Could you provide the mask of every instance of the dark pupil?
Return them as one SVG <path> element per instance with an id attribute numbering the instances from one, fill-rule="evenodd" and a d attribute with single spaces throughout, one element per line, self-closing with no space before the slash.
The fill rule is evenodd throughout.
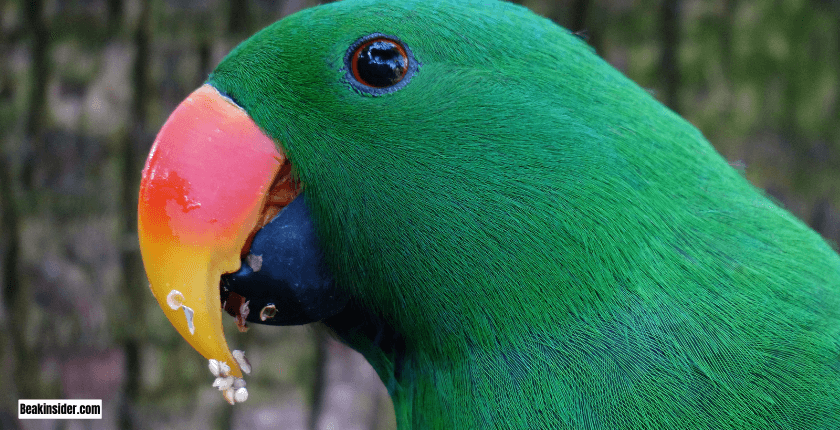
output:
<path id="1" fill-rule="evenodd" d="M 375 41 L 360 50 L 357 57 L 357 68 L 360 80 L 369 85 L 375 87 L 386 87 L 395 84 L 401 80 L 405 73 L 407 66 L 407 58 L 402 55 L 400 51 L 394 43 L 387 41 Z"/>

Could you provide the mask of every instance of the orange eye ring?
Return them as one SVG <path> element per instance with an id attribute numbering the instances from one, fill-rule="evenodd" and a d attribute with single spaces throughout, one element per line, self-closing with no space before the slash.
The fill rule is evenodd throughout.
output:
<path id="1" fill-rule="evenodd" d="M 347 78 L 351 85 L 361 92 L 373 95 L 378 95 L 395 91 L 405 86 L 418 65 L 409 49 L 395 37 L 374 33 L 356 41 L 348 50 L 345 60 L 347 71 Z"/>

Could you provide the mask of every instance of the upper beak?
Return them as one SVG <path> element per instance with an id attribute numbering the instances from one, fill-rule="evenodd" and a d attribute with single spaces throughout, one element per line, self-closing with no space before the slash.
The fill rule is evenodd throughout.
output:
<path id="1" fill-rule="evenodd" d="M 268 217 L 265 208 L 286 159 L 271 139 L 260 130 L 247 113 L 206 83 L 183 101 L 165 123 L 154 143 L 142 174 L 138 212 L 138 226 L 141 252 L 152 292 L 172 325 L 204 357 L 228 363 L 234 376 L 242 376 L 224 337 L 219 285 L 221 274 L 238 271 L 240 258 L 252 235 Z"/>

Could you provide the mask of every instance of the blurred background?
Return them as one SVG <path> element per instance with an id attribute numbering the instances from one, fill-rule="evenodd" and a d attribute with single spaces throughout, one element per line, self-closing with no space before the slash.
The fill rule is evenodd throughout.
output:
<path id="1" fill-rule="evenodd" d="M 0 274 L 3 284 L 0 313 L 0 429 L 138 429 L 181 428 L 394 429 L 392 404 L 374 372 L 359 355 L 335 342 L 316 326 L 281 328 L 253 326 L 247 334 L 237 334 L 231 318 L 224 318 L 229 341 L 247 352 L 256 371 L 248 379 L 249 401 L 230 408 L 212 384 L 205 360 L 177 335 L 149 293 L 137 246 L 136 204 L 141 168 L 157 130 L 177 104 L 199 84 L 230 49 L 257 30 L 290 13 L 317 3 L 310 0 L 0 0 Z M 697 126 L 732 165 L 835 245 L 840 239 L 840 0 L 680 0 L 524 0 L 524 5 L 585 37 L 600 55 Z M 102 421 L 18 421 L 16 407 L 18 398 L 103 398 Z"/>

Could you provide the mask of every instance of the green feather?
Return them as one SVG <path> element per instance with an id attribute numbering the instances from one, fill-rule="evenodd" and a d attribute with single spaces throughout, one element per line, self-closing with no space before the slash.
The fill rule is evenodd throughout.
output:
<path id="1" fill-rule="evenodd" d="M 304 186 L 327 262 L 338 284 L 353 295 L 352 316 L 325 322 L 372 363 L 392 394 L 399 428 L 750 429 L 840 429 L 840 259 L 816 233 L 775 204 L 728 165 L 698 131 L 598 57 L 578 37 L 519 6 L 490 0 L 390 1 L 349 0 L 305 10 L 268 27 L 235 49 L 211 75 L 209 82 L 236 100 L 286 152 Z M 358 92 L 346 81 L 343 56 L 355 40 L 375 32 L 398 37 L 412 50 L 420 68 L 402 90 L 375 97 Z"/>

